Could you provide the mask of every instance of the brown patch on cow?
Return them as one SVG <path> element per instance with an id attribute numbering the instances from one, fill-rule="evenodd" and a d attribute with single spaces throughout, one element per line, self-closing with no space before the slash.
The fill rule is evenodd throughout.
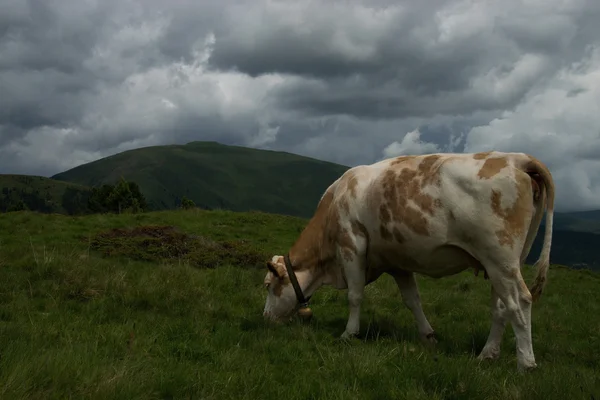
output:
<path id="1" fill-rule="evenodd" d="M 271 285 L 275 285 L 273 289 L 274 296 L 280 297 L 284 286 L 290 283 L 289 277 L 285 268 L 285 266 L 282 266 L 283 262 L 283 257 L 279 257 L 277 263 L 273 263 L 272 261 L 267 261 L 267 266 L 271 273 L 267 275 L 264 281 L 264 285 L 267 287 Z M 271 276 L 276 279 L 271 279 Z"/>
<path id="2" fill-rule="evenodd" d="M 341 235 L 337 243 L 340 246 L 343 258 L 347 261 L 351 261 L 358 252 L 357 247 L 351 236 L 347 230 L 343 230 Z M 352 233 L 355 237 L 359 235 L 364 236 L 368 240 L 369 235 L 367 230 L 365 226 L 358 221 L 354 220 L 351 223 L 351 227 Z"/>
<path id="3" fill-rule="evenodd" d="M 425 236 L 429 234 L 428 225 L 428 220 L 424 217 L 423 213 L 410 206 L 405 208 L 403 221 L 408 226 L 417 233 Z"/>
<path id="4" fill-rule="evenodd" d="M 391 217 L 390 212 L 386 206 L 385 204 L 381 204 L 380 208 L 379 212 L 380 210 L 379 218 L 380 216 L 380 222 L 384 225 L 385 225 L 391 221 Z"/>
<path id="5" fill-rule="evenodd" d="M 403 243 L 405 240 L 405 238 L 397 227 L 395 227 L 393 231 L 393 235 L 395 239 L 398 243 Z"/>
<path id="6" fill-rule="evenodd" d="M 393 166 L 397 165 L 414 158 L 414 156 L 398 156 L 389 164 L 392 166 Z"/>
<path id="7" fill-rule="evenodd" d="M 368 242 L 369 240 L 369 235 L 368 231 L 365 226 L 361 222 L 354 220 L 351 223 L 351 225 L 352 231 L 355 236 L 359 235 L 363 235 Z"/>
<path id="8" fill-rule="evenodd" d="M 331 187 L 322 197 L 313 216 L 303 230 L 289 251 L 290 259 L 292 263 L 292 267 L 295 271 L 299 271 L 307 269 L 315 269 L 326 266 L 336 258 L 335 245 L 336 241 L 340 238 L 341 232 L 339 221 L 339 207 L 346 208 L 348 205 L 342 202 L 338 203 L 334 203 L 334 195 L 335 187 Z"/>
<path id="9" fill-rule="evenodd" d="M 434 215 L 434 200 L 431 196 L 427 194 L 422 192 L 418 186 L 416 186 L 416 180 L 414 184 L 410 186 L 411 191 L 414 191 L 410 195 L 412 199 L 417 205 L 419 208 L 430 215 Z"/>
<path id="10" fill-rule="evenodd" d="M 473 157 L 475 160 L 479 160 L 486 159 L 491 153 L 491 151 L 486 151 L 488 152 L 479 152 L 474 154 Z"/>
<path id="11" fill-rule="evenodd" d="M 441 201 L 424 192 L 423 187 L 428 184 L 435 184 L 438 178 L 435 169 L 435 164 L 441 157 L 437 155 L 431 155 L 423 158 L 416 170 L 408 167 L 403 168 L 397 174 L 392 168 L 384 173 L 382 180 L 384 204 L 380 205 L 380 220 L 383 226 L 387 225 L 390 219 L 405 224 L 408 228 L 421 235 L 429 235 L 428 221 L 424 214 L 433 215 L 437 207 L 441 206 Z M 392 233 L 387 229 L 381 231 L 383 237 L 391 241 Z M 408 202 L 413 201 L 417 208 Z"/>
<path id="12" fill-rule="evenodd" d="M 432 184 L 438 186 L 440 182 L 440 178 L 438 174 L 436 174 L 436 164 L 438 160 L 440 160 L 441 156 L 433 154 L 425 157 L 421 162 L 418 167 L 418 173 L 421 177 L 421 187 Z"/>
<path id="13" fill-rule="evenodd" d="M 522 235 L 525 229 L 525 215 L 530 208 L 530 203 L 526 195 L 529 190 L 529 178 L 522 175 L 516 175 L 517 197 L 513 205 L 508 210 L 504 210 L 501 206 L 502 193 L 497 190 L 492 190 L 491 203 L 491 207 L 494 213 L 503 219 L 504 228 L 496 232 L 500 245 L 514 246 L 514 238 Z"/>
<path id="14" fill-rule="evenodd" d="M 342 248 L 341 250 L 343 259 L 348 262 L 352 261 L 356 253 L 351 250 L 348 248 Z"/>
<path id="15" fill-rule="evenodd" d="M 277 297 L 281 297 L 284 286 L 290 284 L 290 280 L 288 276 L 286 275 L 283 279 L 279 279 L 279 280 L 273 290 L 273 294 Z"/>
<path id="16" fill-rule="evenodd" d="M 339 238 L 338 243 L 341 248 L 350 250 L 351 252 L 356 253 L 357 249 L 355 244 L 347 230 L 343 230 Z"/>
<path id="17" fill-rule="evenodd" d="M 270 272 L 277 278 L 281 278 L 285 276 L 286 272 L 285 264 L 281 261 L 282 257 L 279 257 L 277 262 L 275 263 L 271 261 L 267 261 L 267 267 Z"/>
<path id="18" fill-rule="evenodd" d="M 385 240 L 390 241 L 392 240 L 392 233 L 387 229 L 385 225 L 380 225 L 380 233 L 381 237 Z"/>
<path id="19" fill-rule="evenodd" d="M 484 179 L 489 179 L 497 174 L 508 165 L 507 159 L 498 157 L 496 158 L 490 158 L 486 159 L 486 160 L 481 168 L 478 173 L 478 177 Z"/>

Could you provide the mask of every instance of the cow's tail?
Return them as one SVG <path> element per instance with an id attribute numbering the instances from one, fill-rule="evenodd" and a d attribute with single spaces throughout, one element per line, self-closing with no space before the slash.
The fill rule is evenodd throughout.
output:
<path id="1" fill-rule="evenodd" d="M 529 156 L 522 166 L 523 171 L 527 173 L 539 188 L 539 196 L 534 195 L 535 211 L 522 257 L 522 263 L 529 251 L 534 238 L 537 233 L 545 208 L 546 216 L 545 232 L 542 249 L 539 257 L 534 266 L 537 272 L 533 283 L 530 289 L 531 294 L 534 302 L 538 300 L 543 292 L 550 263 L 550 255 L 553 227 L 555 189 L 553 177 L 547 167 L 541 162 L 533 157 Z"/>

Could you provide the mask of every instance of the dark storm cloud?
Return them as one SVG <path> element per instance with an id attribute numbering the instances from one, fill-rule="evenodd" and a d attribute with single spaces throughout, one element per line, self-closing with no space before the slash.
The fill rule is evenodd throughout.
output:
<path id="1" fill-rule="evenodd" d="M 209 61 L 213 67 L 238 70 L 253 76 L 269 73 L 281 73 L 305 77 L 309 82 L 298 81 L 283 87 L 277 95 L 282 104 L 292 110 L 302 110 L 311 115 L 343 114 L 375 119 L 414 116 L 430 117 L 439 114 L 463 114 L 475 110 L 509 109 L 515 106 L 533 86 L 556 71 L 562 64 L 563 55 L 581 54 L 591 38 L 590 26 L 596 23 L 592 15 L 598 16 L 596 7 L 552 11 L 550 4 L 545 8 L 525 8 L 521 14 L 508 13 L 484 9 L 468 18 L 458 19 L 452 28 L 461 31 L 453 37 L 437 14 L 443 2 L 430 2 L 421 6 L 403 3 L 385 14 L 379 15 L 366 8 L 358 11 L 335 2 L 325 4 L 310 2 L 308 6 L 299 11 L 292 7 L 244 13 L 231 12 L 230 18 L 237 18 L 234 27 L 216 38 L 218 43 Z M 491 86 L 494 80 L 519 80 L 502 91 L 496 91 L 488 85 L 474 86 L 474 79 L 488 74 Z M 303 20 L 305 25 L 298 24 L 285 13 L 302 12 L 301 16 L 314 15 L 312 20 Z M 257 14 L 270 23 L 256 24 Z M 526 71 L 519 72 L 519 63 L 527 63 Z M 522 60 L 525 54 L 531 55 L 530 60 Z M 577 42 L 572 39 L 587 35 Z"/>
<path id="2" fill-rule="evenodd" d="M 593 1 L 502 2 L 436 1 L 292 1 L 232 0 L 219 2 L 206 0 L 139 1 L 0 0 L 0 172 L 50 174 L 134 147 L 205 140 L 288 151 L 350 165 L 369 163 L 398 152 L 465 151 L 491 148 L 533 152 L 552 167 L 555 177 L 580 197 L 563 196 L 558 203 L 570 207 L 599 205 L 600 190 L 594 149 L 600 147 L 600 91 L 597 72 L 600 67 L 600 3 Z"/>

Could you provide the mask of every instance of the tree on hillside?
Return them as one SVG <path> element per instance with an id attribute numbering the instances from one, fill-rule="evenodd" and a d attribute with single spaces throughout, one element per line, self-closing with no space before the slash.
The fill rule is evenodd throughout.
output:
<path id="1" fill-rule="evenodd" d="M 192 200 L 188 198 L 184 195 L 182 198 L 181 203 L 181 208 L 184 209 L 191 209 L 196 207 L 196 205 L 193 200 Z"/>
<path id="2" fill-rule="evenodd" d="M 89 212 L 88 204 L 90 195 L 89 191 L 86 190 L 67 187 L 64 192 L 61 201 L 62 206 L 68 214 L 74 215 L 83 214 Z M 48 192 L 47 197 L 48 203 L 52 198 Z"/>
<path id="3" fill-rule="evenodd" d="M 7 212 L 24 211 L 29 209 L 26 204 L 23 200 L 20 199 L 15 202 L 11 203 L 6 209 L 6 213 Z"/>
<path id="4" fill-rule="evenodd" d="M 98 188 L 92 188 L 91 194 L 88 200 L 88 207 L 92 212 L 101 213 L 111 212 L 116 213 L 132 212 L 136 213 L 145 211 L 147 208 L 147 202 L 136 183 L 127 181 L 122 177 L 116 185 L 105 184 Z"/>

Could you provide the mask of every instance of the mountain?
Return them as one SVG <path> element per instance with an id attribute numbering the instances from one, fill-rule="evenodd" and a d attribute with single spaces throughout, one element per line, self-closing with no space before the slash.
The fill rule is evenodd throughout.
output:
<path id="1" fill-rule="evenodd" d="M 19 175 L 0 175 L 0 212 L 13 211 L 27 209 L 47 213 L 53 213 L 70 214 L 81 213 L 87 211 L 87 201 L 91 188 L 68 182 L 64 182 L 39 176 Z"/>
<path id="2" fill-rule="evenodd" d="M 562 229 L 553 229 L 553 234 L 551 252 L 550 258 L 552 263 L 566 265 L 576 269 L 587 268 L 600 271 L 600 235 L 588 232 L 569 231 Z M 532 264 L 536 261 L 540 254 L 543 242 L 543 235 L 544 229 L 540 227 L 529 254 L 526 260 L 527 263 Z"/>
<path id="3" fill-rule="evenodd" d="M 88 186 L 98 186 L 105 183 L 114 184 L 120 177 L 138 184 L 151 209 L 158 210 L 175 208 L 180 205 L 183 196 L 193 200 L 197 206 L 210 209 L 218 208 L 240 211 L 253 210 L 306 217 L 310 217 L 325 189 L 349 167 L 289 153 L 224 145 L 214 142 L 193 142 L 185 145 L 152 146 L 124 152 L 89 163 L 55 175 L 53 179 Z"/>
<path id="4" fill-rule="evenodd" d="M 558 213 L 560 212 L 555 212 L 553 225 L 555 229 L 563 230 L 567 231 L 588 232 L 600 234 L 600 210 L 594 210 L 590 211 L 570 212 Z M 541 223 L 545 227 L 545 218 Z"/>
<path id="5" fill-rule="evenodd" d="M 175 208 L 179 205 L 183 196 L 190 198 L 199 206 L 206 208 L 220 208 L 238 211 L 256 210 L 306 217 L 311 216 L 324 190 L 349 167 L 289 153 L 225 145 L 214 142 L 193 142 L 188 144 L 145 147 L 124 152 L 89 163 L 55 175 L 53 179 L 71 182 L 86 186 L 98 186 L 104 183 L 115 184 L 121 177 L 138 183 L 151 208 L 157 210 Z M 555 213 L 554 230 L 600 233 L 600 210 L 579 212 Z"/>

